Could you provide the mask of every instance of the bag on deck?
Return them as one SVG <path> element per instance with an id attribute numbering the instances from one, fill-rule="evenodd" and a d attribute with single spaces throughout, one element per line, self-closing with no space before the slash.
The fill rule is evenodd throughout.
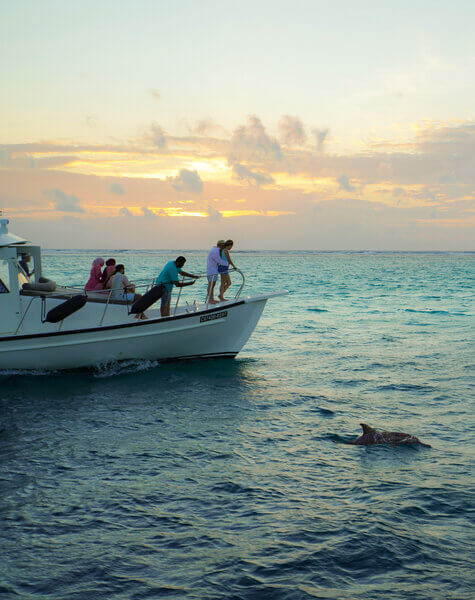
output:
<path id="1" fill-rule="evenodd" d="M 84 295 L 76 295 L 71 298 L 63 303 L 55 307 L 48 312 L 43 322 L 56 323 L 64 319 L 80 309 L 85 305 L 87 301 L 87 297 Z"/>
<path id="2" fill-rule="evenodd" d="M 160 284 L 153 287 L 145 294 L 134 303 L 131 308 L 130 313 L 135 314 L 139 314 L 143 312 L 164 295 L 165 289 L 164 284 Z"/>

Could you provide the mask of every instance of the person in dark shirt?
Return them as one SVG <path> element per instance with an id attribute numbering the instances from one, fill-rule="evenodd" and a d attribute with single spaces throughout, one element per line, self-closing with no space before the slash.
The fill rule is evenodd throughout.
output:
<path id="1" fill-rule="evenodd" d="M 19 264 L 22 269 L 27 277 L 30 278 L 33 273 L 33 271 L 30 272 L 28 264 L 31 260 L 31 256 L 27 254 L 21 254 L 21 258 L 19 262 Z"/>

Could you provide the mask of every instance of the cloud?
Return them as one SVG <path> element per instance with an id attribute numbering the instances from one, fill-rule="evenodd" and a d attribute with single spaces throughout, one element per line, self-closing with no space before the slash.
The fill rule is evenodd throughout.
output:
<path id="1" fill-rule="evenodd" d="M 0 164 L 7 164 L 10 162 L 11 158 L 11 151 L 1 146 L 0 147 Z"/>
<path id="2" fill-rule="evenodd" d="M 208 205 L 207 209 L 208 217 L 211 222 L 215 222 L 220 221 L 223 217 L 222 213 L 218 210 Z"/>
<path id="3" fill-rule="evenodd" d="M 284 115 L 278 125 L 280 133 L 280 138 L 283 143 L 289 146 L 299 146 L 304 144 L 307 138 L 302 121 L 296 117 L 293 117 L 288 115 Z"/>
<path id="4" fill-rule="evenodd" d="M 181 169 L 178 176 L 174 177 L 169 177 L 168 180 L 172 183 L 172 187 L 177 191 L 190 193 L 199 194 L 203 191 L 203 183 L 197 171 L 193 171 L 185 169 Z"/>
<path id="5" fill-rule="evenodd" d="M 91 114 L 87 114 L 86 116 L 85 114 L 85 120 L 87 125 L 92 128 L 96 128 L 98 125 L 98 119 L 96 115 Z"/>
<path id="6" fill-rule="evenodd" d="M 62 223 L 66 223 L 68 226 L 70 232 L 72 228 L 77 228 L 75 227 L 81 226 L 83 220 L 79 218 L 73 216 L 67 215 L 63 215 L 60 219 L 61 224 Z"/>
<path id="7" fill-rule="evenodd" d="M 253 172 L 262 171 L 278 180 L 274 173 L 286 173 L 303 179 L 336 178 L 343 173 L 352 181 L 366 185 L 391 182 L 393 186 L 431 185 L 473 185 L 475 181 L 475 121 L 454 124 L 424 124 L 410 138 L 403 140 L 379 140 L 372 143 L 362 152 L 343 154 L 330 154 L 318 151 L 316 147 L 295 148 L 290 151 L 284 147 L 280 149 L 278 142 L 268 135 L 258 119 L 253 116 L 245 126 L 237 129 L 232 136 L 221 138 L 197 136 L 170 136 L 157 125 L 155 131 L 157 144 L 166 144 L 166 149 L 151 148 L 152 132 L 149 125 L 147 134 L 126 145 L 100 144 L 96 145 L 52 143 L 4 144 L 0 153 L 1 170 L 35 166 L 36 171 L 68 163 L 68 170 L 80 170 L 103 176 L 105 160 L 112 170 L 108 174 L 117 177 L 112 169 L 112 156 L 129 162 L 131 175 L 138 173 L 144 178 L 146 168 L 152 177 L 162 169 L 167 174 L 191 167 L 193 161 L 214 162 L 213 169 L 226 156 L 231 169 L 234 164 L 241 164 Z M 315 140 L 324 149 L 329 140 L 326 130 L 314 130 Z M 207 171 L 207 190 L 213 180 L 213 173 Z M 46 184 L 42 187 L 63 187 Z M 146 161 L 141 160 L 140 155 L 145 155 Z M 279 155 L 284 159 L 275 162 Z M 110 153 L 110 159 L 104 153 Z"/>
<path id="8" fill-rule="evenodd" d="M 243 165 L 235 163 L 237 164 L 233 164 L 233 173 L 237 179 L 247 181 L 251 185 L 259 186 L 266 184 L 274 183 L 273 178 L 269 176 L 262 172 L 257 171 L 253 171 L 249 169 Z"/>
<path id="9" fill-rule="evenodd" d="M 151 95 L 154 99 L 158 101 L 161 100 L 162 97 L 160 93 L 156 89 L 152 88 L 149 90 Z"/>
<path id="10" fill-rule="evenodd" d="M 63 206 L 53 190 L 65 190 L 76 199 L 75 210 L 65 210 L 59 215 L 77 215 L 82 222 L 83 206 L 91 223 L 103 218 L 115 218 L 122 231 L 134 231 L 138 241 L 153 245 L 157 224 L 166 223 L 167 237 L 172 230 L 177 239 L 185 232 L 206 236 L 213 220 L 230 228 L 229 237 L 245 237 L 248 245 L 260 244 L 258 219 L 264 230 L 276 214 L 274 232 L 269 228 L 268 247 L 289 247 L 286 236 L 292 236 L 292 244 L 313 244 L 310 230 L 300 238 L 289 231 L 307 227 L 307 220 L 316 216 L 324 234 L 334 205 L 332 231 L 338 236 L 338 218 L 347 208 L 340 200 L 364 200 L 375 207 L 374 211 L 365 208 L 367 204 L 356 204 L 352 216 L 361 215 L 359 243 L 380 243 L 379 216 L 390 215 L 399 231 L 412 229 L 408 237 L 392 236 L 394 247 L 424 247 L 428 248 L 473 247 L 467 232 L 474 219 L 473 205 L 474 153 L 471 149 L 475 131 L 475 123 L 423 124 L 402 139 L 380 140 L 353 153 L 318 152 L 309 128 L 306 147 L 280 148 L 282 160 L 275 162 L 275 141 L 258 121 L 250 119 L 233 140 L 248 158 L 254 151 L 261 159 L 226 162 L 232 150 L 232 134 L 222 138 L 190 136 L 182 122 L 183 136 L 166 135 L 167 149 L 152 147 L 150 121 L 147 132 L 126 143 L 88 145 L 69 143 L 5 144 L 0 151 L 0 193 L 3 207 L 16 218 L 32 217 L 43 223 L 53 214 L 53 200 Z M 444 237 L 419 242 L 415 222 L 443 233 Z M 26 154 L 34 156 L 36 167 L 27 171 L 12 163 Z M 54 161 L 75 160 L 65 168 L 50 168 Z M 124 186 L 127 197 L 109 188 L 115 183 Z M 364 222 L 367 211 L 375 217 L 373 225 Z M 107 239 L 115 239 L 116 231 L 103 230 Z M 51 201 L 46 201 L 45 189 L 50 190 Z M 455 202 L 467 202 L 459 207 L 455 212 Z M 160 206 L 168 216 L 161 218 Z M 200 176 L 206 177 L 206 187 Z M 45 168 L 42 161 L 50 161 Z M 318 202 L 319 209 L 311 209 Z"/>
<path id="11" fill-rule="evenodd" d="M 269 136 L 266 131 L 259 118 L 255 116 L 249 116 L 246 125 L 236 128 L 230 141 L 231 147 L 228 160 L 231 164 L 244 162 L 251 163 L 259 163 L 271 161 L 280 161 L 282 157 L 281 147 L 276 139 Z"/>
<path id="12" fill-rule="evenodd" d="M 442 184 L 446 184 L 455 183 L 456 181 L 455 177 L 454 177 L 453 173 L 443 173 L 439 176 L 438 181 L 438 183 Z"/>
<path id="13" fill-rule="evenodd" d="M 392 193 L 393 197 L 398 198 L 407 196 L 407 192 L 401 187 L 397 187 L 393 189 Z"/>
<path id="14" fill-rule="evenodd" d="M 326 141 L 329 131 L 329 129 L 313 129 L 312 132 L 315 138 L 316 143 L 318 151 L 322 151 L 323 149 L 324 142 Z"/>
<path id="15" fill-rule="evenodd" d="M 14 145 L 0 147 L 0 167 L 11 169 L 31 169 L 38 168 L 38 169 L 64 166 L 78 159 L 77 157 L 72 155 L 41 156 L 36 158 L 29 154 L 17 150 Z"/>
<path id="16" fill-rule="evenodd" d="M 401 187 L 395 187 L 392 191 L 392 197 L 396 199 L 396 206 L 400 205 L 403 198 L 407 198 L 409 196 L 408 195 L 405 189 Z"/>
<path id="17" fill-rule="evenodd" d="M 214 132 L 222 133 L 225 131 L 223 127 L 218 124 L 212 119 L 210 117 L 206 117 L 197 121 L 195 125 L 193 126 L 186 124 L 189 133 L 201 136 L 205 136 L 209 135 Z"/>
<path id="18" fill-rule="evenodd" d="M 121 184 L 115 182 L 109 185 L 109 191 L 114 194 L 121 195 L 125 194 L 125 191 Z"/>
<path id="19" fill-rule="evenodd" d="M 429 183 L 433 184 L 456 183 L 475 184 L 475 121 L 467 121 L 456 125 L 428 124 L 420 128 L 413 139 L 403 142 L 384 141 L 373 144 L 373 148 L 388 151 L 386 155 L 381 152 L 370 155 L 370 159 L 386 156 L 385 161 L 392 165 L 392 180 L 404 183 Z"/>
<path id="20" fill-rule="evenodd" d="M 143 216 L 147 218 L 153 218 L 157 217 L 157 214 L 146 206 L 143 206 L 141 209 Z"/>
<path id="21" fill-rule="evenodd" d="M 353 191 L 357 188 L 351 184 L 349 179 L 348 176 L 344 175 L 340 175 L 337 179 L 337 181 L 341 190 L 349 191 Z"/>
<path id="22" fill-rule="evenodd" d="M 155 218 L 161 216 L 167 216 L 166 211 L 160 208 L 158 209 L 152 209 L 146 206 L 142 206 L 141 209 L 143 216 L 147 218 Z"/>
<path id="23" fill-rule="evenodd" d="M 77 157 L 72 155 L 58 155 L 54 156 L 35 158 L 29 157 L 29 163 L 26 168 L 48 169 L 48 168 L 65 166 L 77 161 Z"/>
<path id="24" fill-rule="evenodd" d="M 420 148 L 426 152 L 445 155 L 454 155 L 458 156 L 465 155 L 471 157 L 473 162 L 475 155 L 475 122 L 471 121 L 457 126 L 448 126 L 432 125 L 421 130 L 417 137 L 417 141 Z"/>
<path id="25" fill-rule="evenodd" d="M 35 158 L 31 156 L 22 152 L 12 152 L 11 149 L 5 146 L 0 146 L 0 167 L 15 168 L 29 168 L 27 169 L 35 168 L 36 164 Z"/>
<path id="26" fill-rule="evenodd" d="M 156 123 L 152 123 L 151 127 L 150 127 L 152 135 L 152 143 L 158 148 L 164 148 L 167 144 L 167 139 L 164 131 L 161 126 Z"/>
<path id="27" fill-rule="evenodd" d="M 43 190 L 43 195 L 51 201 L 52 201 L 57 211 L 66 212 L 85 212 L 84 208 L 80 204 L 80 199 L 76 196 L 67 194 L 59 189 L 51 189 L 47 190 Z"/>

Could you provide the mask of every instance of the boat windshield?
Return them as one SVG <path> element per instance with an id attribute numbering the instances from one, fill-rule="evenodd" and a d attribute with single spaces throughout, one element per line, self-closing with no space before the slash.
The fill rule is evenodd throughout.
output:
<path id="1" fill-rule="evenodd" d="M 29 279 L 26 276 L 23 270 L 19 264 L 18 267 L 18 286 L 21 291 L 23 284 L 28 283 L 29 283 Z"/>
<path id="2" fill-rule="evenodd" d="M 0 293 L 9 293 L 8 282 L 9 284 L 9 275 L 8 262 L 4 260 L 0 260 Z"/>

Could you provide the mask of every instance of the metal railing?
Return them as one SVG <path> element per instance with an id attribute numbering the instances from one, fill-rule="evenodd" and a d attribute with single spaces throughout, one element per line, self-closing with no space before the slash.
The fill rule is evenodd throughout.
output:
<path id="1" fill-rule="evenodd" d="M 15 332 L 15 336 L 20 329 L 28 312 L 35 298 L 42 299 L 60 297 L 68 299 L 78 294 L 91 295 L 91 300 L 100 298 L 101 296 L 106 300 L 104 309 L 99 322 L 99 326 L 102 326 L 110 305 L 110 301 L 118 300 L 122 299 L 113 297 L 119 291 L 111 289 L 85 291 L 83 285 L 75 284 L 66 286 L 60 286 L 54 291 L 50 292 L 42 291 L 38 291 L 38 296 L 33 296 L 27 306 L 23 314 L 19 324 Z M 143 290 L 142 294 L 148 292 L 151 288 L 155 286 L 155 277 L 152 281 L 143 279 L 136 280 L 130 283 L 130 287 L 133 287 L 135 294 L 137 289 Z M 236 273 L 240 275 L 241 281 L 233 300 L 237 300 L 240 296 L 245 285 L 245 278 L 244 273 L 240 270 L 231 268 L 228 273 Z M 198 303 L 196 298 L 191 305 L 185 299 L 186 305 L 184 309 L 187 312 L 196 312 L 198 308 Z M 183 287 L 179 286 L 179 290 L 173 311 L 173 316 L 177 313 L 182 295 Z M 133 302 L 126 299 L 125 304 L 128 314 L 130 314 L 130 309 Z M 199 272 L 196 276 L 196 279 L 207 279 L 207 275 L 203 272 Z M 178 283 L 183 283 L 191 279 L 181 275 L 181 281 Z M 207 295 L 204 303 L 207 307 L 211 304 Z M 64 321 L 61 321 L 59 326 L 60 330 Z M 215 286 L 219 285 L 218 279 Z M 124 288 L 123 292 L 127 292 Z"/>

